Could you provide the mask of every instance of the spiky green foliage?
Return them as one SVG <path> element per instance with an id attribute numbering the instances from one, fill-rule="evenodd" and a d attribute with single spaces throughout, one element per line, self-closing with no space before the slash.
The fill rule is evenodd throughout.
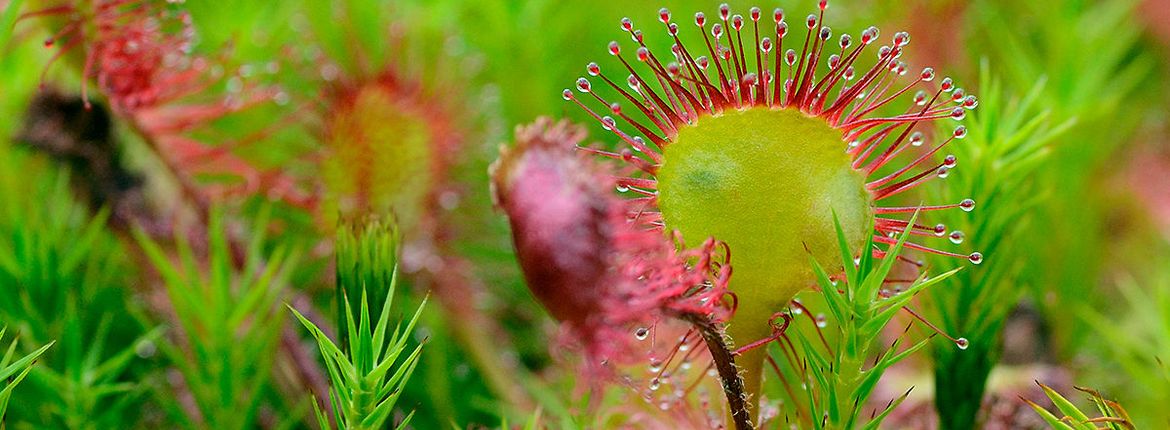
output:
<path id="1" fill-rule="evenodd" d="M 336 328 L 341 338 L 341 346 L 346 346 L 348 309 L 361 309 L 367 306 L 371 311 L 371 320 L 380 320 L 383 303 L 390 301 L 395 284 L 399 235 L 396 224 L 374 218 L 369 218 L 347 222 L 342 222 L 338 229 L 335 244 L 336 250 L 336 296 L 338 300 L 337 324 Z M 365 300 L 365 306 L 360 303 Z"/>
<path id="2" fill-rule="evenodd" d="M 1050 387 L 1039 383 L 1047 397 L 1055 406 L 1062 416 L 1058 417 L 1047 409 L 1028 399 L 1023 399 L 1052 429 L 1059 430 L 1132 430 L 1136 428 L 1123 407 L 1116 402 L 1106 399 L 1097 391 L 1090 389 L 1078 387 L 1076 389 L 1086 394 L 1101 415 L 1097 417 L 1091 417 L 1062 395 Z"/>
<path id="3" fill-rule="evenodd" d="M 1130 142 L 1151 103 L 1147 97 L 1166 98 L 1157 91 L 1150 91 L 1154 62 L 1150 56 L 1134 55 L 1141 43 L 1139 0 L 1088 2 L 1080 0 L 1048 0 L 1024 2 L 980 1 L 970 9 L 975 29 L 1015 28 L 1019 31 L 972 31 L 971 42 L 1002 47 L 984 53 L 1004 81 L 1005 92 L 1023 94 L 1041 78 L 1048 83 L 1034 95 L 1036 105 L 1050 113 L 1052 125 L 1075 119 L 1076 123 L 1060 139 L 1043 166 L 1030 167 L 1029 174 L 1044 194 L 1031 209 L 1035 214 L 1025 219 L 1043 220 L 1043 227 L 1018 230 L 1018 236 L 995 234 L 987 238 L 1010 237 L 1016 249 L 1061 249 L 1057 252 L 1021 252 L 1008 258 L 1022 265 L 1020 273 L 1027 281 L 1021 283 L 1051 323 L 1057 353 L 1066 359 L 1076 346 L 1088 340 L 1084 334 L 1092 332 L 1077 321 L 1064 321 L 1066 310 L 1085 300 L 1102 301 L 1102 275 L 1110 266 L 1137 263 L 1103 258 L 1100 252 L 1115 246 L 1117 232 L 1109 228 L 1110 220 L 1116 216 L 1116 193 L 1102 188 L 1102 179 L 1115 171 L 1119 153 Z M 1027 202 L 1008 198 L 1003 202 Z"/>
<path id="4" fill-rule="evenodd" d="M 135 421 L 141 413 L 143 387 L 130 365 L 142 364 L 136 352 L 140 344 L 152 342 L 158 333 L 145 329 L 128 314 L 137 308 L 128 289 L 134 272 L 122 246 L 107 228 L 107 212 L 91 216 L 86 208 L 73 200 L 67 174 L 46 169 L 40 160 L 8 148 L 0 149 L 0 193 L 7 197 L 0 214 L 0 288 L 6 292 L 0 303 L 0 319 L 14 321 L 28 340 L 37 345 L 55 341 L 59 344 L 29 376 L 27 395 L 13 402 L 11 420 L 22 425 L 76 429 L 117 427 L 122 423 Z"/>
<path id="5" fill-rule="evenodd" d="M 1035 179 L 1036 171 L 1043 167 L 1051 143 L 1070 127 L 1071 121 L 1053 118 L 1052 112 L 1039 102 L 1046 85 L 1042 79 L 1022 98 L 1008 96 L 999 81 L 992 77 L 989 63 L 984 62 L 981 81 L 981 107 L 968 119 L 969 138 L 952 149 L 963 165 L 948 181 L 947 187 L 938 189 L 935 196 L 948 202 L 971 198 L 977 202 L 976 214 L 957 212 L 943 213 L 939 221 L 970 236 L 969 240 L 988 257 L 982 265 L 959 274 L 931 294 L 930 314 L 944 331 L 967 337 L 971 342 L 968 351 L 957 351 L 950 345 L 940 341 L 934 351 L 937 406 L 944 429 L 973 429 L 983 398 L 986 379 L 998 359 L 1000 333 L 1007 317 L 1025 291 L 1019 287 L 1016 278 L 1023 268 L 1019 263 L 1031 250 L 1011 245 L 1008 240 L 1030 227 L 1028 214 L 1046 196 Z M 932 258 L 939 263 L 946 263 L 949 258 Z"/>
<path id="6" fill-rule="evenodd" d="M 393 224 L 368 220 L 344 225 L 338 230 L 337 249 L 337 300 L 342 309 L 343 325 L 338 335 L 348 340 L 340 347 L 312 322 L 291 306 L 288 307 L 316 340 L 324 359 L 331 383 L 330 398 L 331 416 L 314 403 L 318 424 L 323 428 L 333 428 L 359 430 L 385 428 L 404 389 L 419 362 L 422 344 L 410 348 L 408 344 L 426 299 L 405 325 L 390 319 L 394 291 L 397 285 L 397 231 Z M 393 427 L 397 429 L 406 429 L 415 413 L 411 412 Z"/>
<path id="7" fill-rule="evenodd" d="M 810 257 L 820 291 L 813 293 L 822 300 L 828 316 L 816 321 L 818 333 L 813 337 L 802 331 L 794 331 L 800 347 L 795 351 L 783 351 L 780 358 L 794 352 L 799 363 L 782 370 L 785 381 L 795 381 L 808 388 L 788 405 L 784 405 L 786 414 L 799 418 L 798 422 L 810 428 L 850 429 L 855 428 L 876 429 L 887 415 L 905 399 L 906 395 L 891 400 L 887 407 L 871 418 L 866 414 L 870 409 L 867 402 L 885 371 L 927 345 L 929 338 L 916 341 L 905 347 L 901 336 L 882 352 L 875 348 L 880 337 L 895 316 L 905 308 L 920 293 L 961 271 L 957 269 L 932 277 L 923 274 L 901 293 L 890 296 L 884 285 L 897 260 L 893 257 L 876 259 L 873 254 L 874 244 L 871 236 L 859 249 L 850 249 L 848 241 L 839 221 L 834 217 L 841 260 L 828 267 L 844 267 L 844 278 L 832 280 L 830 274 L 821 263 Z M 900 235 L 897 243 L 887 251 L 895 256 L 900 252 L 909 236 L 908 232 Z"/>
<path id="8" fill-rule="evenodd" d="M 1105 345 L 1099 348 L 1110 361 L 1110 377 L 1103 382 L 1112 384 L 1122 402 L 1130 407 L 1134 422 L 1145 428 L 1170 426 L 1170 417 L 1166 416 L 1164 399 L 1170 398 L 1170 372 L 1166 362 L 1170 357 L 1170 270 L 1162 268 L 1146 286 L 1131 278 L 1120 282 L 1119 289 L 1125 303 L 1116 314 L 1107 314 L 1091 306 L 1082 306 L 1078 313 L 1105 341 Z"/>
<path id="9" fill-rule="evenodd" d="M 16 387 L 32 370 L 35 360 L 53 345 L 52 342 L 37 349 L 29 354 L 17 357 L 17 340 L 13 339 L 0 358 L 0 381 L 5 381 L 3 386 L 0 390 L 0 428 L 4 427 L 4 420 L 9 401 Z M 5 325 L 0 331 L 0 340 L 1 342 L 8 329 Z"/>
<path id="10" fill-rule="evenodd" d="M 182 377 L 181 381 L 160 394 L 170 401 L 168 413 L 185 428 L 216 429 L 239 429 L 252 428 L 257 425 L 257 411 L 270 386 L 276 349 L 283 323 L 283 313 L 278 310 L 287 272 L 296 259 L 289 243 L 279 243 L 270 252 L 264 248 L 268 217 L 262 214 L 253 224 L 238 263 L 223 211 L 217 208 L 211 212 L 205 248 L 191 243 L 185 235 L 176 234 L 173 255 L 140 231 L 135 232 L 138 242 L 161 279 L 175 324 L 169 340 L 160 344 L 160 349 Z M 178 399 L 190 395 L 194 408 L 187 407 Z"/>

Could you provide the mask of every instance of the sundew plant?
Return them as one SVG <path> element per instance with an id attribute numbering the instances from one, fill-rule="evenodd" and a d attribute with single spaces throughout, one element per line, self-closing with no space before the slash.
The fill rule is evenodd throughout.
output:
<path id="1" fill-rule="evenodd" d="M 1170 429 L 1170 264 L 1170 24 L 1170 0 L 775 0 L 771 3 L 669 0 L 656 4 L 613 1 L 336 0 L 332 1 L 0 0 L 0 429 L 945 429 Z"/>

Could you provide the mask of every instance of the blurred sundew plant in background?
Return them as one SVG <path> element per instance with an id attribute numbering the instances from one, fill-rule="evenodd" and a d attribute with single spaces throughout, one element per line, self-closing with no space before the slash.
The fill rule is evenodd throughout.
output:
<path id="1" fill-rule="evenodd" d="M 1170 8 L 1164 0 L 403 1 L 0 0 L 0 428 L 1159 428 L 1169 426 L 1170 42 L 1157 12 Z M 924 66 L 938 76 L 921 87 L 930 99 L 949 76 L 951 91 L 940 93 L 949 108 L 973 99 L 963 121 L 919 122 L 894 162 L 862 167 L 874 182 L 910 164 L 932 179 L 873 205 L 905 207 L 900 220 L 852 208 L 839 192 L 808 217 L 770 219 L 768 230 L 748 230 L 768 207 L 795 208 L 804 194 L 767 193 L 792 187 L 773 164 L 816 178 L 815 142 L 839 141 L 842 133 L 801 136 L 763 155 L 801 154 L 760 167 L 716 168 L 712 161 L 744 153 L 753 130 L 794 136 L 789 130 L 816 114 L 828 124 L 849 128 L 826 113 L 842 87 L 815 99 L 815 82 L 846 61 L 875 25 L 877 39 L 859 55 L 852 83 L 908 30 L 905 76 L 860 87 L 862 102 L 876 105 L 870 118 L 910 115 L 917 87 L 890 103 L 863 100 L 895 92 L 921 76 Z M 789 49 L 816 51 L 821 25 L 833 26 L 806 93 L 791 105 L 771 96 L 796 70 L 769 67 Z M 763 259 L 752 241 L 779 241 L 765 232 L 789 232 L 792 259 Z M 748 178 L 746 189 L 712 191 L 716 176 L 696 179 L 682 165 Z M 663 200 L 659 225 L 654 210 L 628 211 L 632 187 Z M 794 118 L 750 117 L 742 126 L 723 127 L 729 118 L 777 105 Z M 734 78 L 701 85 L 697 57 Z M 643 81 L 626 85 L 629 73 L 607 46 L 617 40 L 620 54 Z M 772 9 L 783 8 L 788 33 L 782 46 Z M 646 151 L 622 155 L 640 135 Z M 706 27 L 695 27 L 695 11 L 704 13 Z"/>

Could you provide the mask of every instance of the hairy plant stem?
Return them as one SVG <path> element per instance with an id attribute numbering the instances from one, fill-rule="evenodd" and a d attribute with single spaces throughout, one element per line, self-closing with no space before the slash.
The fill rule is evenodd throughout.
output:
<path id="1" fill-rule="evenodd" d="M 728 345 L 723 327 L 707 318 L 692 315 L 688 315 L 683 318 L 695 327 L 703 338 L 718 372 L 734 425 L 736 430 L 755 430 L 751 418 L 743 379 L 739 374 L 739 368 L 735 365 L 734 355 Z"/>

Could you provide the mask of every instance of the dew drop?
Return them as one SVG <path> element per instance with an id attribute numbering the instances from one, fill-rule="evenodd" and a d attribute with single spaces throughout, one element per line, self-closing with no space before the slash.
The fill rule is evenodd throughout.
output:
<path id="1" fill-rule="evenodd" d="M 957 158 L 953 155 L 949 155 L 945 157 L 944 162 L 944 167 L 946 167 L 949 169 L 953 169 L 957 164 Z"/>
<path id="2" fill-rule="evenodd" d="M 601 120 L 602 128 L 606 130 L 614 130 L 616 126 L 616 122 L 612 117 L 608 116 L 604 116 Z"/>
<path id="3" fill-rule="evenodd" d="M 937 176 L 940 178 L 947 178 L 949 175 L 949 169 L 946 167 L 940 167 L 937 171 Z"/>
<path id="4" fill-rule="evenodd" d="M 965 236 L 963 232 L 957 230 L 950 233 L 949 238 L 952 243 L 957 244 L 961 244 L 964 240 Z"/>
<path id="5" fill-rule="evenodd" d="M 288 93 L 283 91 L 278 91 L 273 97 L 273 101 L 278 105 L 286 105 L 290 102 L 290 97 Z"/>
<path id="6" fill-rule="evenodd" d="M 962 350 L 966 350 L 969 346 L 969 342 L 965 337 L 961 337 L 957 339 L 956 338 L 955 343 L 958 348 Z"/>
<path id="7" fill-rule="evenodd" d="M 935 72 L 933 68 L 927 67 L 921 72 L 920 79 L 925 82 L 929 82 L 933 80 L 935 76 Z"/>
<path id="8" fill-rule="evenodd" d="M 749 11 L 749 15 L 752 20 L 757 22 L 760 20 L 761 16 L 761 9 L 758 7 L 751 7 Z"/>
<path id="9" fill-rule="evenodd" d="M 610 106 L 610 110 L 616 115 L 620 115 L 621 113 L 621 105 L 616 102 L 612 102 Z"/>
<path id="10" fill-rule="evenodd" d="M 960 120 L 964 119 L 966 114 L 966 110 L 961 107 L 957 108 L 955 108 L 951 113 L 950 117 L 956 120 Z"/>
<path id="11" fill-rule="evenodd" d="M 562 92 L 562 96 L 564 100 L 572 100 L 573 96 L 572 92 L 568 89 L 564 89 Z"/>
<path id="12" fill-rule="evenodd" d="M 817 23 L 817 16 L 813 14 L 811 14 L 807 16 L 806 20 L 806 24 L 809 29 L 812 29 L 816 27 Z"/>
<path id="13" fill-rule="evenodd" d="M 671 14 L 667 8 L 661 8 L 658 13 L 659 15 L 659 20 L 664 23 L 668 23 L 670 21 L 671 15 Z"/>
<path id="14" fill-rule="evenodd" d="M 964 139 L 967 135 L 967 130 L 965 126 L 959 126 L 954 130 L 953 135 L 955 139 Z"/>
<path id="15" fill-rule="evenodd" d="M 616 56 L 620 54 L 620 45 L 615 41 L 611 41 L 608 45 L 608 52 L 612 55 Z"/>
<path id="16" fill-rule="evenodd" d="M 971 199 L 965 199 L 960 202 L 959 206 L 963 211 L 967 212 L 971 212 L 975 207 L 975 201 Z"/>
<path id="17" fill-rule="evenodd" d="M 816 316 L 816 323 L 817 327 L 822 328 L 828 327 L 827 326 L 827 317 L 822 313 L 821 313 Z"/>
<path id="18" fill-rule="evenodd" d="M 636 329 L 634 333 L 635 338 L 640 341 L 644 340 L 648 337 L 649 333 L 649 329 L 643 327 L 639 327 L 641 328 Z"/>
<path id="19" fill-rule="evenodd" d="M 925 105 L 927 97 L 926 91 L 919 90 L 915 95 L 913 99 L 913 103 L 919 106 Z"/>
<path id="20" fill-rule="evenodd" d="M 963 102 L 966 96 L 965 90 L 961 88 L 956 88 L 953 92 L 952 97 L 952 101 L 958 103 Z"/>
<path id="21" fill-rule="evenodd" d="M 600 70 L 599 65 L 595 62 L 591 62 L 586 66 L 587 71 L 590 76 L 597 76 L 600 74 Z"/>
<path id="22" fill-rule="evenodd" d="M 900 47 L 908 44 L 910 39 L 908 32 L 899 32 L 895 34 L 893 41 L 895 45 Z"/>
<path id="23" fill-rule="evenodd" d="M 982 263 L 984 259 L 984 258 L 982 254 L 978 252 L 974 252 L 968 256 L 968 258 L 971 262 L 972 263 L 977 265 Z"/>
<path id="24" fill-rule="evenodd" d="M 719 6 L 719 9 L 720 15 L 723 20 L 727 20 L 729 18 L 730 12 L 730 6 L 726 3 L 724 3 Z"/>
<path id="25" fill-rule="evenodd" d="M 933 232 L 934 234 L 939 237 L 943 237 L 946 233 L 946 229 L 947 229 L 945 225 L 940 223 L 935 226 L 934 225 Z"/>
<path id="26" fill-rule="evenodd" d="M 710 377 L 714 377 L 717 376 L 717 372 L 715 368 L 711 368 L 707 370 L 706 375 Z"/>
<path id="27" fill-rule="evenodd" d="M 664 411 L 668 411 L 671 407 L 669 402 L 665 401 L 664 401 L 659 404 L 659 408 Z"/>
<path id="28" fill-rule="evenodd" d="M 583 93 L 588 93 L 591 89 L 591 83 L 587 79 L 582 77 L 576 81 L 576 85 L 578 90 Z"/>
<path id="29" fill-rule="evenodd" d="M 648 388 L 652 391 L 657 391 L 661 386 L 661 381 L 657 378 L 653 378 L 650 382 Z"/>
<path id="30" fill-rule="evenodd" d="M 844 50 L 850 46 L 852 41 L 850 35 L 848 34 L 842 34 L 840 38 L 840 40 L 839 44 L 840 48 Z"/>
<path id="31" fill-rule="evenodd" d="M 954 89 L 953 80 L 949 77 L 944 78 L 940 85 L 941 90 L 945 92 L 949 92 Z"/>
<path id="32" fill-rule="evenodd" d="M 784 13 L 783 9 L 779 8 L 775 8 L 773 12 L 773 16 L 775 23 L 779 23 L 784 20 Z"/>
<path id="33" fill-rule="evenodd" d="M 913 132 L 910 137 L 909 141 L 912 146 L 920 146 L 923 144 L 924 140 L 923 134 L 920 132 Z"/>
<path id="34" fill-rule="evenodd" d="M 632 30 L 633 26 L 632 25 L 632 21 L 627 17 L 623 17 L 620 21 L 621 25 L 621 29 L 628 32 Z"/>
<path id="35" fill-rule="evenodd" d="M 706 19 L 705 14 L 701 12 L 697 12 L 694 17 L 696 26 L 700 27 L 700 28 L 704 27 Z"/>

